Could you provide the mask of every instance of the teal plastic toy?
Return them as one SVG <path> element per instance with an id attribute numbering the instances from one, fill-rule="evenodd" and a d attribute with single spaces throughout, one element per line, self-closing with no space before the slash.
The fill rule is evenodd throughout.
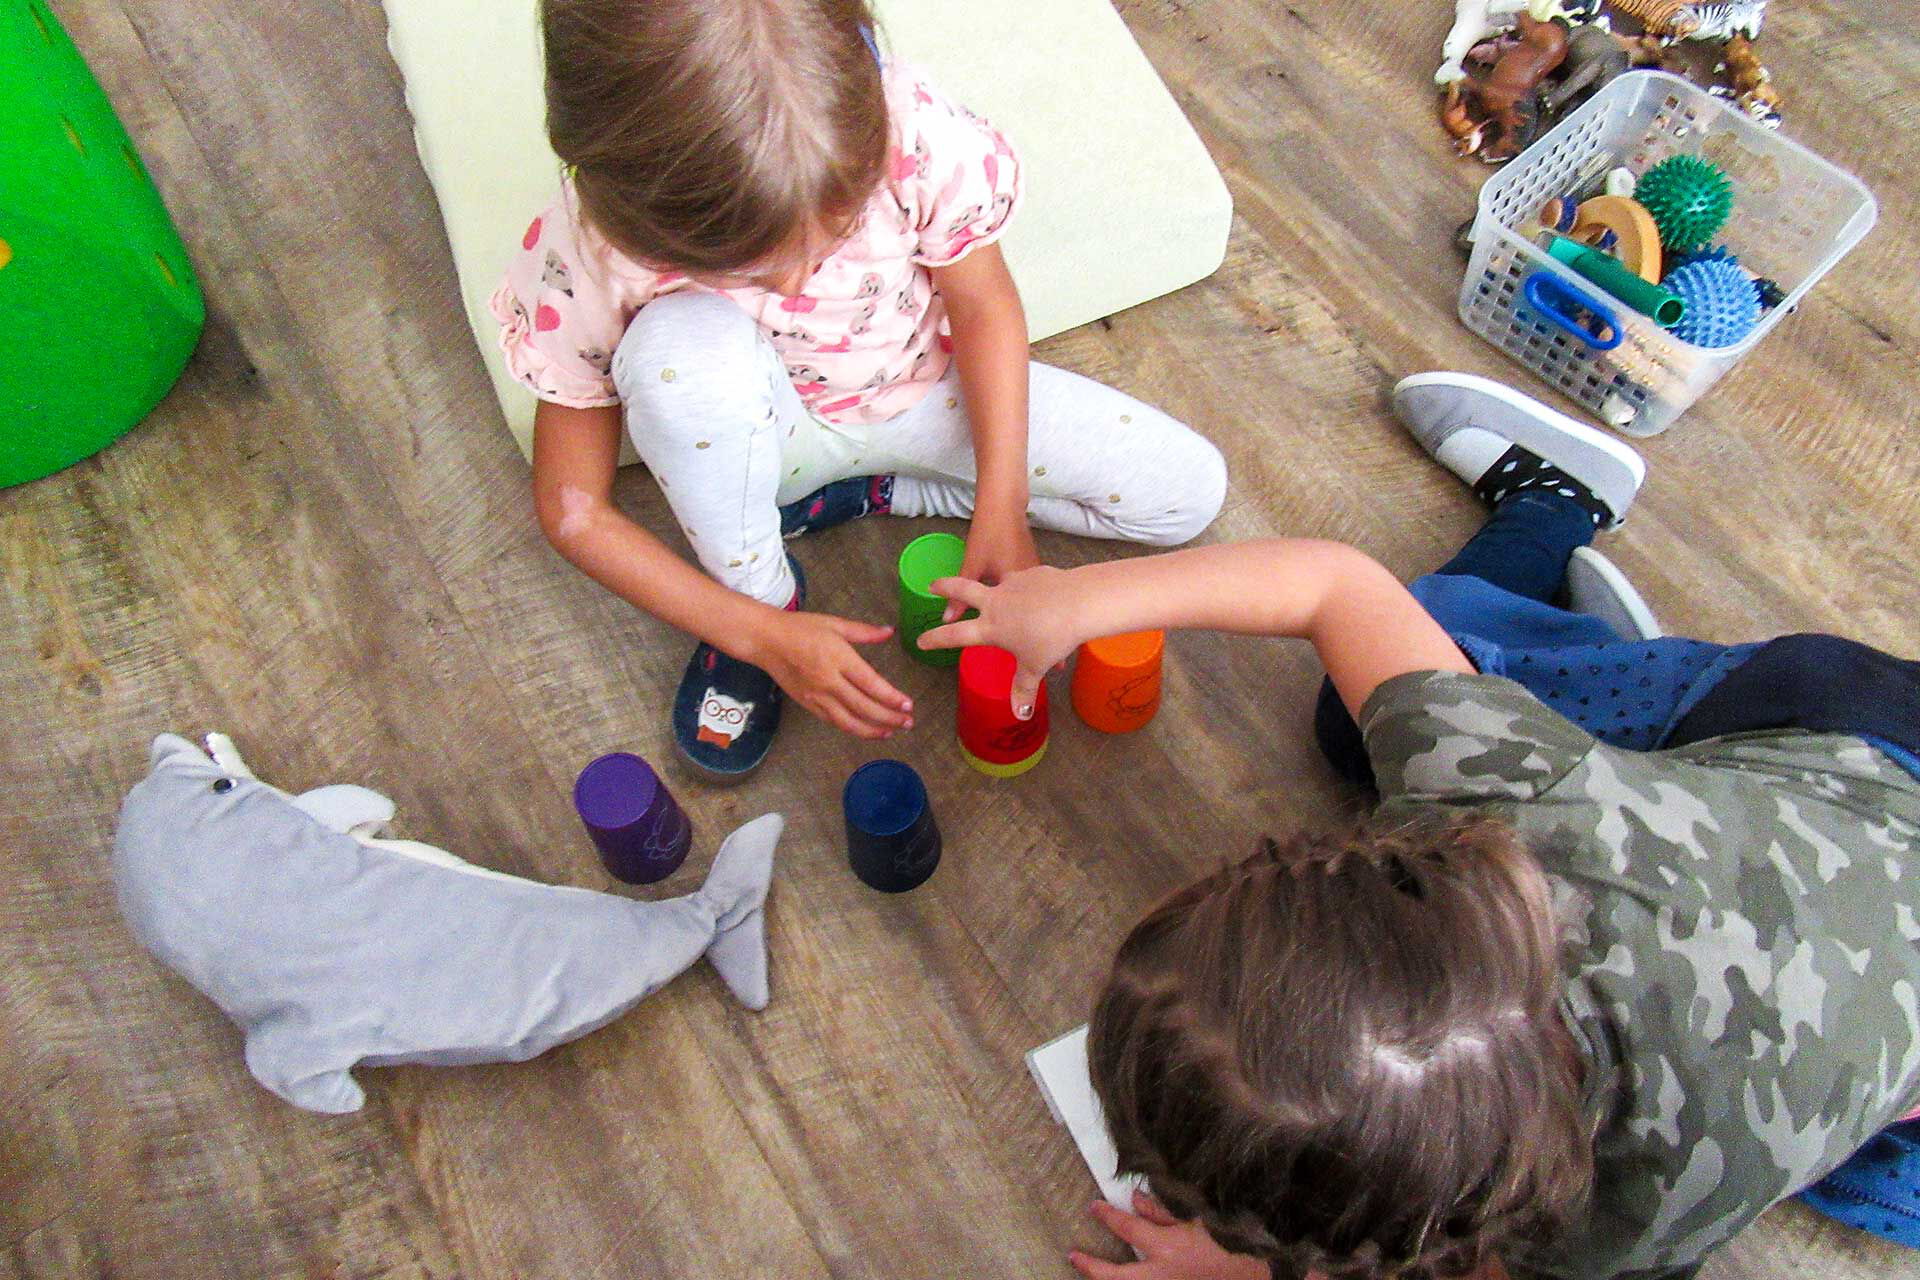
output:
<path id="1" fill-rule="evenodd" d="M 1647 282 L 1612 256 L 1567 237 L 1556 235 L 1549 244 L 1550 255 L 1593 283 L 1653 320 L 1663 328 L 1671 329 L 1681 322 L 1686 312 L 1686 302 L 1665 287 Z"/>
<path id="2" fill-rule="evenodd" d="M 1655 165 L 1638 179 L 1633 197 L 1652 214 L 1664 246 L 1673 253 L 1683 253 L 1696 249 L 1712 238 L 1725 225 L 1733 204 L 1732 184 L 1724 172 L 1715 164 L 1690 155 L 1675 155 Z"/>
<path id="3" fill-rule="evenodd" d="M 43 0 L 0 2 L 0 207 L 0 487 L 44 477 L 103 448 L 142 420 L 173 384 L 195 347 L 205 322 L 205 303 L 180 238 L 113 108 Z"/>

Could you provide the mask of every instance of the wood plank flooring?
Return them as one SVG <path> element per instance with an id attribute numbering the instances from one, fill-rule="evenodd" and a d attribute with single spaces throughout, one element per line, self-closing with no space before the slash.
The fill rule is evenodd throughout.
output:
<path id="1" fill-rule="evenodd" d="M 106 861 L 117 805 L 156 730 L 232 732 L 263 777 L 292 788 L 352 780 L 395 796 L 401 830 L 518 874 L 608 888 L 566 798 L 575 770 L 606 749 L 669 758 L 664 709 L 688 646 L 564 567 L 533 526 L 524 465 L 500 423 L 458 309 L 451 267 L 373 0 L 242 6 L 215 0 L 62 0 L 54 6 L 112 96 L 167 197 L 207 285 L 213 321 L 187 376 L 146 425 L 101 456 L 0 500 L 0 1277 L 558 1277 L 1066 1277 L 1065 1247 L 1098 1240 L 1083 1215 L 1093 1187 L 1024 1075 L 1022 1052 L 1081 1020 L 1113 944 L 1146 903 L 1273 830 L 1349 806 L 1306 740 L 1316 664 L 1298 645 L 1185 635 L 1172 645 L 1166 710 L 1144 735 L 1107 741 L 1060 715 L 1049 762 L 1020 782 L 993 785 L 964 769 L 938 711 L 895 748 L 927 776 L 950 845 L 933 882 L 897 900 L 866 891 L 845 870 L 835 797 L 848 770 L 878 753 L 796 713 L 765 772 L 731 792 L 678 781 L 700 852 L 668 890 L 690 888 L 721 833 L 767 809 L 790 819 L 772 911 L 775 1003 L 746 1015 L 703 969 L 579 1043 L 518 1067 L 368 1071 L 369 1106 L 349 1118 L 300 1114 L 251 1084 L 232 1027 L 133 944 L 115 915 Z M 1461 265 L 1449 242 L 1486 170 L 1447 153 L 1426 87 L 1451 6 L 1330 1 L 1122 0 L 1121 11 L 1227 174 L 1239 211 L 1226 266 L 1200 285 L 1042 344 L 1041 355 L 1157 402 L 1220 442 L 1233 470 L 1229 507 L 1209 538 L 1305 533 L 1354 540 L 1409 577 L 1434 566 L 1478 523 L 1477 507 L 1391 423 L 1383 396 L 1396 377 L 1427 367 L 1512 372 L 1453 318 Z M 1920 4 L 1779 0 L 1761 48 L 1786 92 L 1789 134 L 1859 174 L 1880 195 L 1880 226 L 1765 346 L 1669 434 L 1645 444 L 1653 476 L 1630 524 L 1607 544 L 1674 630 L 1730 641 L 1795 629 L 1837 629 L 1900 652 L 1920 652 L 1914 569 L 1920 557 L 1920 218 Z M 1712 1280 L 1916 1275 L 1912 1255 L 1783 1206 L 1710 1264 Z M 912 530 L 880 519 L 801 543 L 820 609 L 884 619 L 892 555 Z M 879 661 L 924 706 L 944 706 L 948 680 L 891 652 Z M 652 528 L 673 527 L 651 481 L 631 470 L 619 495 Z M 1076 564 L 1115 549 L 1044 535 L 1043 555 Z"/>

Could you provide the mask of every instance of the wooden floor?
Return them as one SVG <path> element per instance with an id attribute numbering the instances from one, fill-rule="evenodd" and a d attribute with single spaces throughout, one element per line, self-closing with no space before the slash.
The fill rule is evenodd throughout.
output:
<path id="1" fill-rule="evenodd" d="M 765 771 L 732 792 L 680 783 L 705 858 L 729 825 L 770 809 L 789 815 L 772 915 L 776 998 L 765 1014 L 743 1014 L 703 968 L 601 1032 L 525 1066 L 365 1071 L 370 1105 L 343 1119 L 295 1112 L 249 1081 L 232 1027 L 133 944 L 114 912 L 107 863 L 116 807 L 156 730 L 231 731 L 263 776 L 290 787 L 360 781 L 397 798 L 401 832 L 555 883 L 608 885 L 567 801 L 574 770 L 607 749 L 668 758 L 664 710 L 688 645 L 564 568 L 534 528 L 524 466 L 502 426 L 457 306 L 453 273 L 372 0 L 56 0 L 163 187 L 206 283 L 214 319 L 187 376 L 146 426 L 98 458 L 0 497 L 0 1277 L 873 1277 L 1061 1277 L 1094 1189 L 1022 1070 L 1023 1051 L 1082 1020 L 1112 946 L 1146 903 L 1271 831 L 1350 806 L 1307 745 L 1312 658 L 1283 643 L 1184 635 L 1173 644 L 1166 711 L 1134 740 L 1101 740 L 1065 715 L 1042 769 L 998 785 L 964 769 L 938 710 L 895 749 L 926 775 L 950 843 L 935 880 L 901 899 L 868 892 L 845 869 L 835 796 L 848 770 L 878 753 L 796 714 Z M 1043 344 L 1041 355 L 1156 401 L 1220 442 L 1233 470 L 1228 508 L 1210 538 L 1318 534 L 1355 541 L 1407 576 L 1432 567 L 1478 523 L 1477 508 L 1390 420 L 1382 397 L 1397 376 L 1432 367 L 1512 372 L 1453 318 L 1461 264 L 1448 243 L 1486 171 L 1445 151 L 1426 86 L 1452 6 L 1351 0 L 1122 0 L 1124 16 L 1226 172 L 1239 212 L 1226 266 L 1201 285 Z M 1815 627 L 1920 652 L 1920 360 L 1920 4 L 1778 0 L 1762 48 L 1786 93 L 1789 134 L 1861 175 L 1880 196 L 1881 225 L 1764 347 L 1672 432 L 1645 445 L 1652 477 L 1628 527 L 1606 543 L 1674 629 L 1728 641 Z M 1785 1206 L 1711 1263 L 1711 1278 L 1914 1274 L 1917 1258 Z M 874 520 L 801 543 L 820 609 L 884 620 L 890 558 L 913 529 Z M 885 652 L 880 665 L 927 708 L 945 705 L 948 680 Z M 672 527 L 658 493 L 636 470 L 621 497 L 652 528 Z M 1077 563 L 1112 549 L 1044 535 L 1049 560 Z"/>

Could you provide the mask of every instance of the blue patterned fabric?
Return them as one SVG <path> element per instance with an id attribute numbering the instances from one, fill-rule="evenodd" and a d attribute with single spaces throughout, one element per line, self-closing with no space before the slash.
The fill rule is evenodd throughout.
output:
<path id="1" fill-rule="evenodd" d="M 1477 577 L 1435 573 L 1417 580 L 1409 588 L 1482 673 L 1513 679 L 1555 711 L 1607 744 L 1643 752 L 1664 745 L 1673 726 L 1708 692 L 1760 646 L 1753 644 L 1726 646 L 1675 637 L 1646 641 L 1620 639 L 1603 621 L 1519 596 Z"/>
<path id="2" fill-rule="evenodd" d="M 1836 1220 L 1912 1248 L 1920 1248 L 1920 1120 L 1909 1120 L 1893 1125 L 1872 1139 L 1841 1167 L 1800 1195 L 1803 1202 Z"/>

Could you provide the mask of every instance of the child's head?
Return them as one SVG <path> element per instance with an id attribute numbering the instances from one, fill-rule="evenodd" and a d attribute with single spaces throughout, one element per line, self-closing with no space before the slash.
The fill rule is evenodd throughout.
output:
<path id="1" fill-rule="evenodd" d="M 549 135 L 557 155 L 570 166 L 584 214 L 615 246 L 647 263 L 688 272 L 769 282 L 819 254 L 844 232 L 884 177 L 888 133 L 887 111 L 878 65 L 862 34 L 873 22 L 866 0 L 543 0 Z"/>
<path id="2" fill-rule="evenodd" d="M 1542 1235 L 1579 1208 L 1591 1181 L 1591 1134 L 1581 1116 L 1578 1056 L 1557 1011 L 1562 979 L 1550 892 L 1541 871 L 1510 827 L 1483 818 L 1440 817 L 1371 823 L 1340 835 L 1296 838 L 1180 892 L 1152 911 L 1124 941 L 1092 1019 L 1089 1065 L 1125 1170 L 1143 1174 L 1172 1213 L 1200 1219 L 1224 1246 L 1281 1263 L 1280 1274 L 1413 1278 L 1465 1274 L 1506 1242 Z"/>

